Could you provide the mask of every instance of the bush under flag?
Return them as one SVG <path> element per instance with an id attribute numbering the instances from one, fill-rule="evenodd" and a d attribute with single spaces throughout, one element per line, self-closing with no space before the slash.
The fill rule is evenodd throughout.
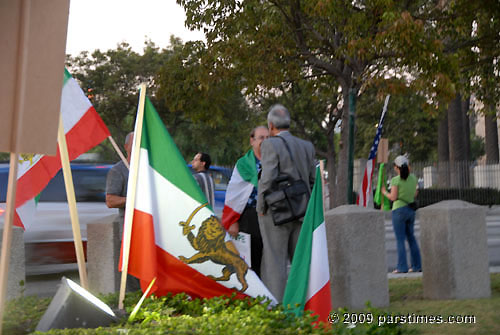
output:
<path id="1" fill-rule="evenodd" d="M 318 321 L 326 322 L 331 308 L 331 297 L 329 267 L 326 234 L 323 209 L 322 182 L 319 166 L 316 169 L 316 178 L 296 247 L 296 251 L 294 255 L 291 268 L 286 287 L 283 301 L 283 305 L 288 308 L 298 316 L 302 315 L 304 310 L 309 310 L 318 315 L 319 317 Z"/>
<path id="2" fill-rule="evenodd" d="M 142 126 L 137 121 L 130 169 L 131 177 L 137 170 L 137 180 L 129 179 L 127 198 L 132 197 L 131 191 L 136 187 L 133 210 L 128 208 L 125 214 L 125 233 L 131 228 L 130 250 L 128 256 L 128 273 L 140 279 L 143 291 L 155 277 L 156 279 L 151 292 L 158 296 L 173 293 L 185 292 L 191 296 L 207 298 L 224 295 L 231 296 L 234 292 L 238 298 L 264 296 L 275 302 L 272 295 L 241 257 L 212 210 L 207 204 L 207 200 L 194 179 L 184 160 L 149 99 L 146 96 Z M 125 267 L 124 261 L 126 249 L 125 234 L 120 265 L 122 271 Z M 134 215 L 131 221 L 129 215 Z"/>

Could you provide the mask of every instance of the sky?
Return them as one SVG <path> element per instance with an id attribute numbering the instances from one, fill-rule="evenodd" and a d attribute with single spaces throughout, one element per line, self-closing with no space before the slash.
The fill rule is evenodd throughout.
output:
<path id="1" fill-rule="evenodd" d="M 162 48 L 168 46 L 171 34 L 180 37 L 183 41 L 204 39 L 202 33 L 198 31 L 190 31 L 184 26 L 185 15 L 184 10 L 173 0 L 71 0 L 67 36 L 66 53 L 76 55 L 84 50 L 92 52 L 96 49 L 103 51 L 110 49 L 115 49 L 118 44 L 124 41 L 131 45 L 132 49 L 137 52 L 142 52 L 145 40 L 150 39 L 158 46 Z"/>

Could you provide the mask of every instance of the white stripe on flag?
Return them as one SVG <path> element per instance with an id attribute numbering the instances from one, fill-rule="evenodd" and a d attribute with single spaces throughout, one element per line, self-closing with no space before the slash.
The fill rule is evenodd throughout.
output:
<path id="1" fill-rule="evenodd" d="M 315 255 L 311 259 L 309 274 L 309 283 L 306 298 L 306 303 L 311 298 L 330 280 L 327 248 L 326 231 L 325 221 L 313 231 L 311 255 Z"/>

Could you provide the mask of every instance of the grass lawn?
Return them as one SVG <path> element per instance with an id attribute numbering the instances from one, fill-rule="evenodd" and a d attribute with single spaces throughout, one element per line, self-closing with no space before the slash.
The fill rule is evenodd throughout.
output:
<path id="1" fill-rule="evenodd" d="M 433 316 L 442 316 L 446 322 L 448 316 L 475 316 L 475 323 L 471 323 L 451 324 L 443 322 L 442 324 L 413 324 L 408 326 L 408 329 L 416 330 L 418 334 L 500 334 L 500 274 L 491 274 L 491 285 L 492 293 L 491 298 L 487 299 L 451 300 L 424 300 L 423 295 L 422 278 L 412 279 L 393 279 L 389 280 L 390 301 L 390 307 L 384 310 L 394 314 L 407 315 L 409 314 Z"/>

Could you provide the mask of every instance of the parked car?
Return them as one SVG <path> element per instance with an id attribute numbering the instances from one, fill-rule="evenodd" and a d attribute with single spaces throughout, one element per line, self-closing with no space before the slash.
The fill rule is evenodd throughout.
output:
<path id="1" fill-rule="evenodd" d="M 33 222 L 30 222 L 24 234 L 26 257 L 26 262 L 29 270 L 29 265 L 40 264 L 51 264 L 72 263 L 76 262 L 76 258 L 73 243 L 73 235 L 62 171 L 59 171 L 42 192 L 35 212 Z M 112 165 L 106 164 L 72 164 L 71 166 L 82 238 L 85 249 L 86 243 L 86 225 L 99 219 L 110 215 L 117 214 L 118 210 L 108 208 L 105 203 L 106 176 Z M 222 213 L 225 197 L 225 193 L 231 174 L 231 169 L 214 166 L 209 171 L 215 182 L 215 204 L 214 212 L 220 217 Z M 8 178 L 8 165 L 0 165 L 0 224 L 3 224 L 3 210 L 5 206 Z"/>

